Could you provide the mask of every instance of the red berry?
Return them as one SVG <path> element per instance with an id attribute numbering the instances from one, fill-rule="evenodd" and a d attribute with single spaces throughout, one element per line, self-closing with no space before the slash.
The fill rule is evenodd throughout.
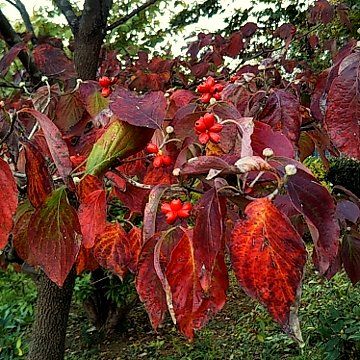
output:
<path id="1" fill-rule="evenodd" d="M 102 87 L 101 95 L 104 97 L 108 97 L 111 93 L 111 89 L 108 87 L 104 87 L 103 89 Z"/>
<path id="2" fill-rule="evenodd" d="M 211 141 L 215 143 L 218 143 L 220 140 L 220 135 L 218 133 L 210 132 L 208 134 L 210 138 Z"/>
<path id="3" fill-rule="evenodd" d="M 200 133 L 203 132 L 205 132 L 207 129 L 205 124 L 204 121 L 203 117 L 200 117 L 195 123 L 195 130 Z"/>
<path id="4" fill-rule="evenodd" d="M 222 96 L 221 97 L 221 93 L 217 92 L 212 95 L 216 100 L 221 100 Z"/>
<path id="5" fill-rule="evenodd" d="M 201 84 L 197 86 L 197 91 L 201 93 L 204 93 L 209 92 L 209 87 L 205 84 Z"/>
<path id="6" fill-rule="evenodd" d="M 215 85 L 215 81 L 213 77 L 209 76 L 205 82 L 206 85 L 210 88 L 214 86 Z"/>
<path id="7" fill-rule="evenodd" d="M 225 87 L 221 84 L 215 84 L 213 87 L 213 91 L 216 92 L 221 92 L 224 88 Z"/>
<path id="8" fill-rule="evenodd" d="M 182 203 L 180 199 L 173 199 L 170 203 L 171 210 L 174 211 L 178 211 L 182 209 Z"/>
<path id="9" fill-rule="evenodd" d="M 101 77 L 98 81 L 100 86 L 104 88 L 108 88 L 112 83 L 112 80 L 108 77 L 106 76 Z"/>
<path id="10" fill-rule="evenodd" d="M 209 141 L 210 138 L 208 133 L 203 132 L 203 133 L 200 134 L 198 138 L 200 143 L 204 145 L 205 144 Z"/>
<path id="11" fill-rule="evenodd" d="M 161 212 L 165 213 L 170 212 L 172 211 L 171 207 L 169 203 L 163 203 L 161 206 Z"/>
<path id="12" fill-rule="evenodd" d="M 207 129 L 209 129 L 215 124 L 216 120 L 214 115 L 209 113 L 207 113 L 203 116 L 203 120 L 205 125 Z"/>
<path id="13" fill-rule="evenodd" d="M 177 213 L 173 212 L 169 212 L 165 214 L 166 220 L 166 221 L 168 224 L 172 224 L 176 221 L 177 217 Z"/>
<path id="14" fill-rule="evenodd" d="M 204 103 L 209 103 L 212 96 L 210 93 L 204 93 L 201 97 L 201 102 Z"/>
<path id="15" fill-rule="evenodd" d="M 239 79 L 239 76 L 235 75 L 233 75 L 232 77 L 231 75 L 230 82 L 232 82 L 233 83 Z"/>
<path id="16" fill-rule="evenodd" d="M 162 166 L 163 164 L 162 155 L 158 155 L 154 158 L 153 162 L 153 166 L 156 168 L 158 168 Z"/>
<path id="17" fill-rule="evenodd" d="M 157 145 L 152 143 L 149 143 L 146 147 L 146 151 L 149 153 L 153 154 L 157 154 L 159 151 L 159 149 Z"/>
<path id="18" fill-rule="evenodd" d="M 164 166 L 168 166 L 172 164 L 172 160 L 170 156 L 166 155 L 162 155 L 162 161 Z"/>
<path id="19" fill-rule="evenodd" d="M 222 131 L 223 127 L 223 125 L 219 123 L 215 123 L 214 125 L 209 128 L 209 132 L 213 132 L 217 133 Z"/>

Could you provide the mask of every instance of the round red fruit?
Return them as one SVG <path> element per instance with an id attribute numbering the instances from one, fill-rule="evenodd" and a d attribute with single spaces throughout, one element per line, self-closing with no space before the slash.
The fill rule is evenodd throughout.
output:
<path id="1" fill-rule="evenodd" d="M 153 143 L 149 143 L 146 148 L 146 151 L 151 154 L 157 154 L 159 151 L 159 149 L 157 145 Z"/>
<path id="2" fill-rule="evenodd" d="M 108 77 L 106 76 L 101 77 L 98 81 L 100 86 L 104 88 L 108 88 L 112 83 L 112 80 Z"/>

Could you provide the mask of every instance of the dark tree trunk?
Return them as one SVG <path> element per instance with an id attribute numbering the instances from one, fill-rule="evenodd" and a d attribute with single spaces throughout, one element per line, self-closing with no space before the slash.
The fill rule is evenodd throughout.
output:
<path id="1" fill-rule="evenodd" d="M 84 7 L 80 21 L 79 28 L 75 35 L 75 47 L 74 58 L 76 70 L 80 78 L 84 80 L 95 79 L 98 66 L 100 52 L 106 32 L 105 30 L 110 9 L 112 6 L 112 0 L 85 0 Z"/>
<path id="2" fill-rule="evenodd" d="M 67 324 L 75 278 L 75 271 L 71 271 L 62 288 L 60 288 L 54 283 L 43 273 L 40 274 L 37 283 L 38 292 L 35 321 L 33 325 L 32 334 L 32 338 L 29 351 L 28 360 L 62 360 L 64 357 L 66 332 Z"/>

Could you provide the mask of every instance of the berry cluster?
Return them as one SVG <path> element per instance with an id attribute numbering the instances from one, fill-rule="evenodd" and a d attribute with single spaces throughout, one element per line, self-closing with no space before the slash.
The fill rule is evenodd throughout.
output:
<path id="1" fill-rule="evenodd" d="M 217 122 L 214 115 L 207 112 L 204 116 L 199 118 L 195 123 L 195 128 L 194 126 L 195 131 L 198 135 L 199 142 L 202 144 L 206 144 L 209 140 L 214 143 L 218 143 L 220 141 L 220 137 L 219 133 L 223 130 L 223 125 Z"/>
<path id="2" fill-rule="evenodd" d="M 213 77 L 209 76 L 204 83 L 200 84 L 197 88 L 197 91 L 202 94 L 201 97 L 201 102 L 204 103 L 209 103 L 212 97 L 213 98 L 217 100 L 221 100 L 221 91 L 222 91 L 224 87 L 222 84 L 216 83 Z"/>
<path id="3" fill-rule="evenodd" d="M 191 203 L 187 202 L 183 203 L 180 199 L 174 199 L 169 203 L 166 202 L 161 205 L 161 212 L 165 214 L 167 224 L 173 224 L 177 219 L 178 218 L 184 219 L 189 217 L 190 215 L 190 211 L 192 210 L 192 206 Z"/>
<path id="4" fill-rule="evenodd" d="M 151 154 L 155 154 L 155 157 L 153 161 L 153 165 L 156 169 L 157 168 L 165 166 L 168 166 L 172 164 L 172 160 L 170 156 L 166 155 L 163 155 L 162 151 L 160 150 L 159 149 L 157 145 L 152 143 L 149 143 L 146 148 L 146 151 Z"/>
<path id="5" fill-rule="evenodd" d="M 103 97 L 107 97 L 111 94 L 112 90 L 111 91 L 111 86 L 115 84 L 117 80 L 115 79 L 117 78 L 110 78 L 106 76 L 102 76 L 98 81 L 99 84 L 102 88 L 101 94 Z"/>

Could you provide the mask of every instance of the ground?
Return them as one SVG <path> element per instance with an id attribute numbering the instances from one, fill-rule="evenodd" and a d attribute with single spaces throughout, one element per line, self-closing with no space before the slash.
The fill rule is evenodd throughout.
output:
<path id="1" fill-rule="evenodd" d="M 207 359 L 290 359 L 303 360 L 360 359 L 360 286 L 352 287 L 344 273 L 337 274 L 330 282 L 319 277 L 309 265 L 304 282 L 302 300 L 299 313 L 305 345 L 301 348 L 280 329 L 270 318 L 262 306 L 249 299 L 238 286 L 233 276 L 226 306 L 202 331 L 198 332 L 194 343 L 189 343 L 177 331 L 168 318 L 162 328 L 156 334 L 152 329 L 141 303 L 137 302 L 130 312 L 124 325 L 110 336 L 101 335 L 88 323 L 81 301 L 88 277 L 78 280 L 69 323 L 66 355 L 65 360 L 109 360 L 142 359 L 185 360 Z M 6 273 L 0 271 L 0 359 L 20 359 L 25 357 L 27 346 L 27 339 L 33 315 L 33 304 L 36 294 L 31 280 L 11 270 Z"/>

